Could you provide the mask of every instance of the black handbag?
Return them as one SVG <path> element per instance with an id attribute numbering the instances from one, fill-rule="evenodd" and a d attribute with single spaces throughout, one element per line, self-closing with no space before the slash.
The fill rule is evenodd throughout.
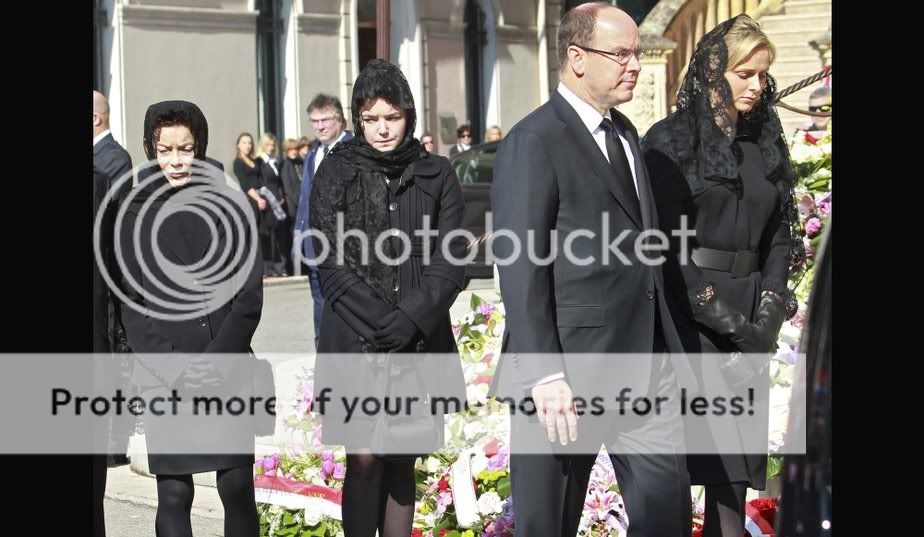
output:
<path id="1" fill-rule="evenodd" d="M 392 459 L 415 459 L 419 456 L 435 452 L 442 447 L 445 441 L 443 423 L 434 416 L 428 391 L 419 367 L 415 363 L 410 367 L 414 370 L 420 390 L 420 397 L 410 405 L 402 405 L 401 410 L 396 416 L 384 412 L 376 419 L 369 448 L 375 454 Z M 387 381 L 386 388 L 386 397 L 398 397 L 393 390 L 393 378 L 401 374 L 408 374 L 407 370 L 396 371 L 389 355 L 389 362 L 386 368 Z M 400 394 L 405 399 L 410 394 Z"/>

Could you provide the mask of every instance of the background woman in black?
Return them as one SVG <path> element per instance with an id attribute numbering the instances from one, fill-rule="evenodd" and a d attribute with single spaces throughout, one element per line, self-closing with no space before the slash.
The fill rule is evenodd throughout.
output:
<path id="1" fill-rule="evenodd" d="M 207 121 L 197 106 L 185 101 L 166 101 L 150 106 L 145 116 L 143 141 L 146 156 L 157 161 L 139 181 L 138 190 L 129 196 L 119 235 L 122 255 L 123 289 L 131 303 L 122 306 L 125 332 L 137 358 L 133 379 L 147 401 L 156 396 L 169 396 L 173 388 L 189 390 L 221 384 L 222 392 L 248 398 L 254 391 L 248 356 L 251 340 L 262 314 L 262 287 L 258 245 L 246 234 L 237 238 L 230 221 L 253 225 L 252 216 L 241 194 L 226 187 L 223 181 L 197 174 L 194 160 L 204 161 L 208 139 Z M 160 419 L 144 414 L 149 468 L 157 477 L 158 503 L 155 528 L 158 537 L 191 536 L 190 512 L 193 496 L 192 473 L 217 471 L 217 486 L 225 511 L 225 536 L 256 537 L 259 532 L 253 485 L 253 431 L 240 420 L 230 422 L 209 421 L 194 428 L 178 420 Z M 199 273 L 231 269 L 228 278 L 208 283 L 210 291 L 228 299 L 214 303 L 191 319 L 181 319 L 182 306 L 204 302 Z M 234 203 L 211 202 L 205 216 L 180 210 L 196 190 Z M 214 445 L 221 454 L 173 454 L 169 444 L 181 438 L 208 448 Z M 183 270 L 179 274 L 155 255 L 155 251 Z M 208 356 L 220 353 L 243 355 L 245 360 Z M 238 262 L 220 253 L 241 251 Z M 229 454 L 228 446 L 241 446 L 241 451 Z M 155 231 L 156 216 L 166 216 Z M 181 292 L 183 299 L 172 296 L 169 291 Z M 181 413 L 188 410 L 184 403 L 179 406 Z M 206 269 L 193 266 L 205 261 Z M 211 228 L 204 218 L 213 219 Z M 152 353 L 168 356 L 153 358 Z"/>
<path id="2" fill-rule="evenodd" d="M 261 177 L 260 162 L 255 160 L 254 145 L 254 140 L 251 134 L 247 132 L 242 132 L 237 139 L 236 147 L 237 153 L 233 166 L 233 170 L 242 190 L 246 194 L 257 213 L 266 209 L 266 202 L 257 192 L 262 184 Z"/>
<path id="3" fill-rule="evenodd" d="M 294 274 L 294 269 L 291 252 L 293 244 L 293 227 L 297 212 L 301 182 L 301 177 L 304 166 L 304 160 L 299 153 L 299 142 L 293 139 L 288 139 L 284 142 L 283 155 L 281 161 L 280 174 L 285 200 L 284 209 L 287 215 L 287 221 L 282 230 L 282 244 L 289 248 L 285 250 L 286 270 L 289 274 Z M 303 146 L 307 148 L 307 143 Z"/>
<path id="4" fill-rule="evenodd" d="M 281 176 L 282 164 L 278 157 L 278 144 L 275 136 L 270 133 L 265 133 L 260 137 L 258 159 L 262 165 L 260 169 L 262 180 L 262 184 L 281 206 L 282 214 L 277 216 L 272 208 L 272 202 L 265 193 L 261 194 L 266 201 L 268 206 L 260 223 L 261 237 L 261 249 L 264 255 L 265 275 L 270 276 L 286 276 L 285 260 L 291 249 L 291 240 L 287 240 L 286 228 L 290 227 L 285 212 L 287 202 Z"/>
<path id="5" fill-rule="evenodd" d="M 683 216 L 696 231 L 691 260 L 684 265 L 674 259 L 664 267 L 674 319 L 688 353 L 773 353 L 783 320 L 796 313 L 787 286 L 791 263 L 800 242 L 793 239 L 792 226 L 797 222 L 794 206 L 794 178 L 779 118 L 772 106 L 776 84 L 767 71 L 775 56 L 774 46 L 751 18 L 743 15 L 724 22 L 704 36 L 694 52 L 677 101 L 677 111 L 650 129 L 642 142 L 663 231 L 680 229 Z M 746 488 L 765 489 L 767 452 L 750 455 L 694 455 L 687 458 L 692 483 L 706 486 L 704 536 L 741 536 Z M 704 361 L 703 367 L 721 367 L 716 361 Z M 733 382 L 732 370 L 724 372 L 729 383 Z"/>
<path id="6" fill-rule="evenodd" d="M 397 67 L 382 60 L 371 60 L 358 77 L 353 88 L 352 104 L 355 138 L 336 144 L 317 170 L 310 198 L 310 225 L 323 233 L 332 247 L 337 245 L 337 214 L 343 215 L 345 230 L 362 230 L 371 244 L 387 230 L 398 229 L 413 238 L 411 256 L 397 267 L 383 262 L 372 252 L 364 263 L 359 241 L 346 240 L 341 265 L 334 250 L 319 264 L 319 279 L 325 299 L 315 373 L 315 391 L 346 377 L 369 394 L 382 393 L 393 362 L 389 358 L 382 368 L 374 352 L 442 352 L 420 359 L 418 368 L 403 369 L 395 382 L 414 383 L 420 371 L 427 393 L 465 402 L 465 386 L 448 312 L 463 283 L 464 267 L 444 259 L 440 245 L 448 232 L 462 228 L 464 207 L 460 184 L 447 159 L 427 153 L 413 136 L 417 113 L 408 83 Z M 324 443 L 347 445 L 347 463 L 342 502 L 344 530 L 346 537 L 372 537 L 378 527 L 380 537 L 405 537 L 411 533 L 415 498 L 414 459 L 374 455 L 362 449 L 370 447 L 375 421 L 354 416 L 349 425 L 325 414 L 322 431 Z M 429 227 L 439 232 L 430 242 L 431 262 L 426 266 L 421 255 L 424 246 L 413 232 L 424 227 L 424 216 L 429 216 Z M 343 357 L 331 353 L 372 353 L 363 370 L 348 370 Z M 456 236 L 448 248 L 458 260 L 466 254 L 466 240 Z M 405 248 L 396 240 L 385 240 L 386 254 L 394 260 Z M 320 256 L 326 248 L 314 237 L 315 252 Z M 437 427 L 442 427 L 442 414 L 437 415 Z"/>

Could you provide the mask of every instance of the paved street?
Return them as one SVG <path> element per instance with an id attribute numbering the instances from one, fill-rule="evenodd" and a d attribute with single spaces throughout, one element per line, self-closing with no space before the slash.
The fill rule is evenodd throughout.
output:
<path id="1" fill-rule="evenodd" d="M 270 283 L 264 287 L 264 308 L 260 324 L 253 340 L 253 349 L 259 357 L 270 361 L 274 365 L 278 394 L 291 393 L 294 375 L 304 367 L 312 367 L 314 362 L 314 338 L 312 318 L 312 302 L 307 281 L 289 281 L 282 284 Z M 107 480 L 106 515 L 107 537 L 154 537 L 156 498 L 156 483 L 153 477 L 138 474 L 146 470 L 143 456 L 132 462 L 135 470 L 128 466 L 110 469 Z M 193 504 L 192 521 L 193 532 L 196 537 L 223 536 L 223 510 L 214 484 L 216 474 L 212 473 L 194 475 L 196 490 Z M 492 280 L 473 280 L 468 289 L 460 294 L 451 310 L 451 318 L 458 319 L 468 312 L 472 293 L 476 293 L 487 300 L 493 301 L 497 299 Z M 134 436 L 132 446 L 144 445 Z M 266 449 L 273 446 L 259 446 Z"/>

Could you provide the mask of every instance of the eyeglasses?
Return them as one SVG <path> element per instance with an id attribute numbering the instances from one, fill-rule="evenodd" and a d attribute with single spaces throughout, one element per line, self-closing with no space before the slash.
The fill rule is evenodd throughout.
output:
<path id="1" fill-rule="evenodd" d="M 471 138 L 472 136 L 472 134 L 470 133 L 464 133 L 459 137 L 462 138 Z"/>
<path id="2" fill-rule="evenodd" d="M 586 51 L 601 54 L 612 58 L 621 65 L 626 65 L 630 60 L 633 55 L 639 60 L 643 58 L 645 53 L 644 50 L 624 50 L 616 52 L 609 52 L 587 47 L 573 43 L 568 46 L 574 46 Z"/>
<path id="3" fill-rule="evenodd" d="M 336 118 L 333 116 L 323 118 L 317 119 L 311 119 L 310 121 L 312 125 L 331 125 Z"/>
<path id="4" fill-rule="evenodd" d="M 832 111 L 832 105 L 830 104 L 824 104 L 826 105 L 814 106 L 809 106 L 809 111 L 814 112 L 822 112 L 826 113 Z"/>

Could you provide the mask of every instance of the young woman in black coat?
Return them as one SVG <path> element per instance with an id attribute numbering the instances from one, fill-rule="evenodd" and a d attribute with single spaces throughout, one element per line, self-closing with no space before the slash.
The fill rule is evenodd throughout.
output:
<path id="1" fill-rule="evenodd" d="M 458 235 L 448 241 L 444 256 L 442 245 L 447 234 L 463 226 L 464 205 L 460 183 L 446 158 L 429 154 L 413 136 L 417 113 L 408 83 L 397 67 L 382 60 L 371 60 L 353 85 L 354 139 L 337 144 L 324 159 L 315 176 L 310 199 L 310 225 L 327 239 L 327 244 L 313 236 L 319 263 L 319 279 L 325 299 L 315 373 L 315 392 L 347 378 L 350 388 L 369 394 L 384 394 L 388 377 L 406 387 L 421 383 L 428 394 L 465 401 L 464 381 L 448 312 L 463 285 L 464 265 L 448 258 L 462 259 L 466 253 L 466 240 Z M 323 442 L 347 446 L 347 461 L 342 504 L 345 537 L 372 537 L 378 528 L 380 537 L 405 537 L 411 533 L 415 499 L 414 458 L 369 453 L 376 419 L 354 416 L 348 425 L 336 417 L 323 415 Z M 382 251 L 392 259 L 400 258 L 406 247 L 395 235 L 404 232 L 411 240 L 411 255 L 398 265 L 390 264 L 371 251 L 376 239 L 386 233 Z M 343 218 L 343 229 L 361 231 L 369 240 L 369 256 L 364 260 L 360 243 L 349 238 L 338 252 L 338 215 Z M 388 353 L 435 353 L 418 360 L 401 360 L 382 357 Z M 368 353 L 369 361 L 350 360 L 333 353 Z M 414 232 L 425 227 L 436 232 L 431 239 L 419 238 Z M 425 263 L 423 240 L 429 240 L 430 260 Z M 435 416 L 437 428 L 443 427 L 443 413 Z"/>
<path id="2" fill-rule="evenodd" d="M 752 18 L 742 15 L 724 22 L 704 36 L 693 53 L 677 102 L 677 111 L 651 128 L 641 143 L 655 196 L 662 230 L 671 238 L 671 230 L 681 229 L 682 218 L 696 233 L 689 260 L 676 257 L 663 268 L 673 316 L 686 351 L 728 356 L 736 352 L 767 355 L 775 350 L 781 324 L 795 313 L 795 304 L 786 288 L 793 256 L 801 255 L 792 228 L 797 221 L 793 192 L 794 178 L 781 125 L 774 108 L 775 83 L 768 71 L 776 53 L 773 45 Z M 721 455 L 690 455 L 687 460 L 692 484 L 705 485 L 705 537 L 742 535 L 746 488 L 765 489 L 767 452 L 748 454 L 734 446 L 723 445 Z M 724 385 L 755 381 L 758 375 L 769 376 L 762 363 L 739 358 L 735 361 L 702 360 L 704 378 L 717 379 Z M 736 438 L 736 431 L 727 431 L 723 438 Z M 720 429 L 712 428 L 712 434 L 719 438 Z M 728 420 L 714 426 L 728 428 Z"/>

